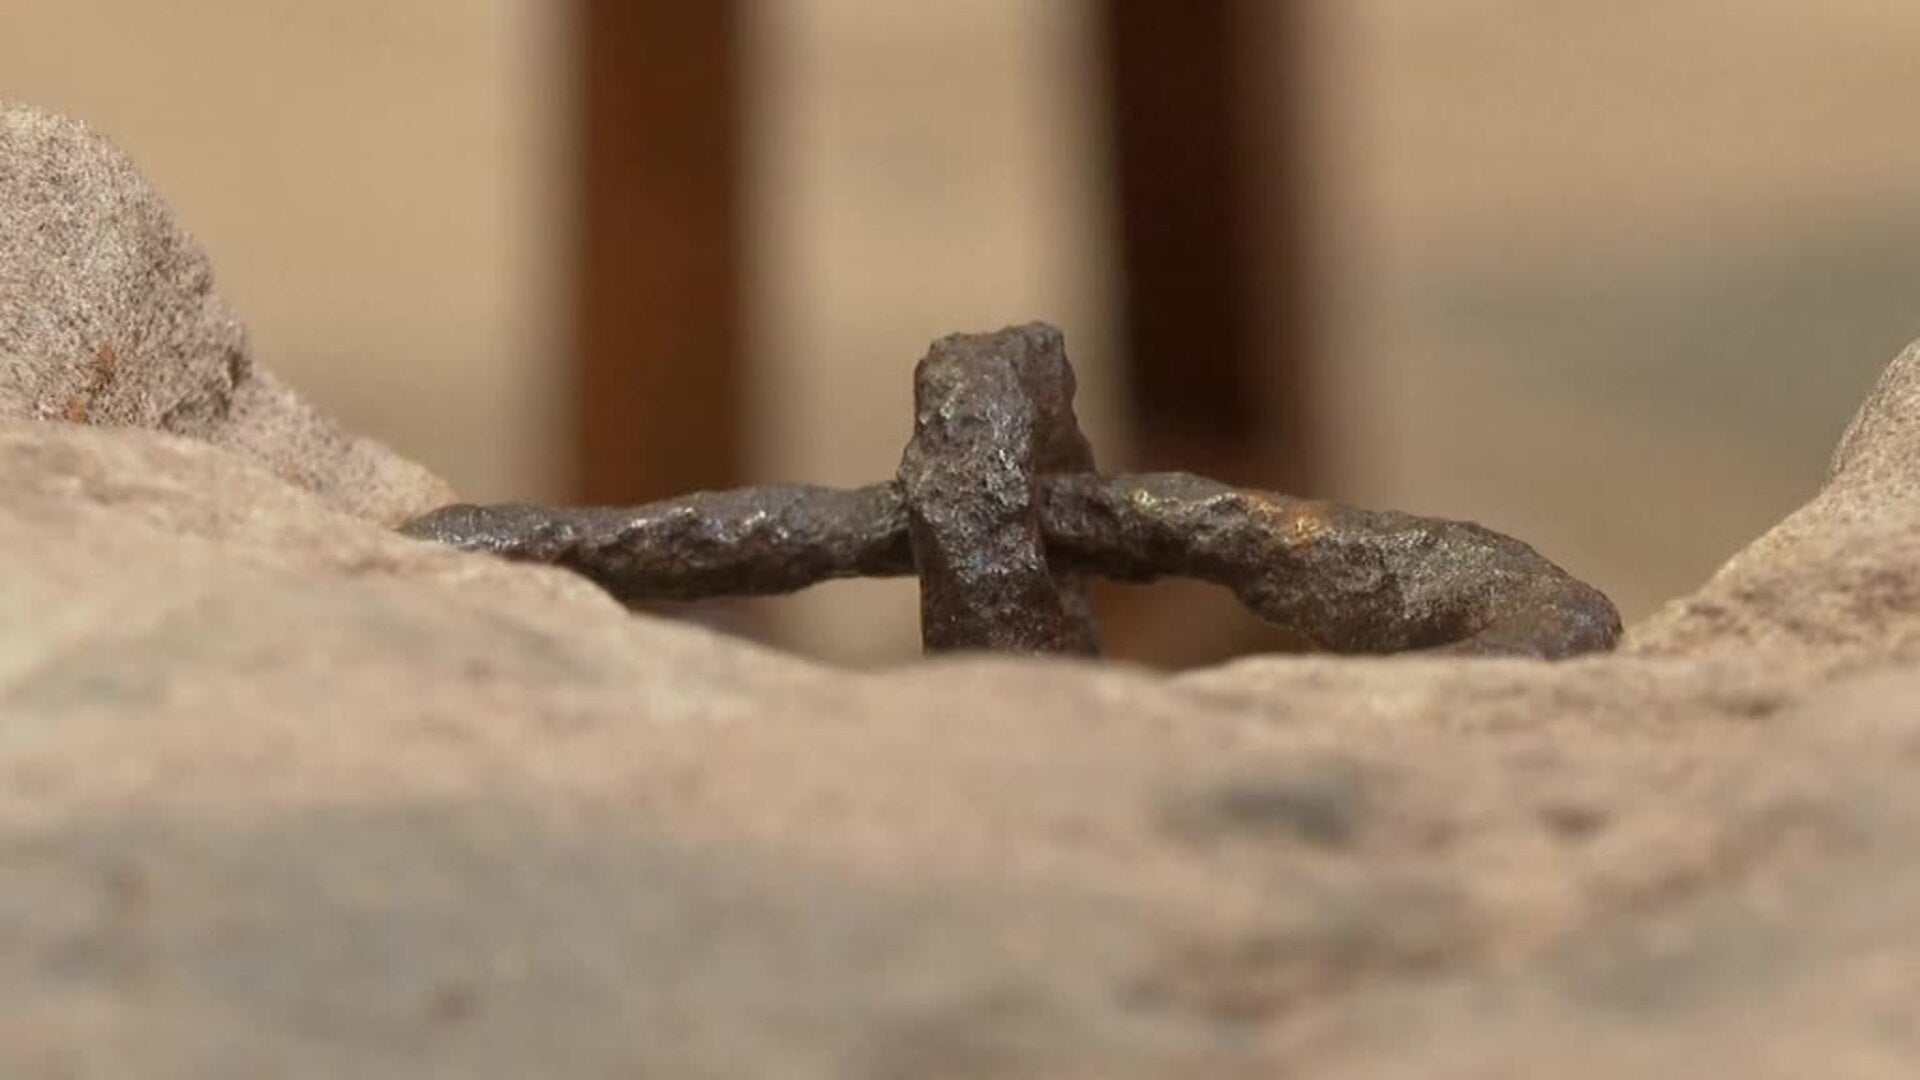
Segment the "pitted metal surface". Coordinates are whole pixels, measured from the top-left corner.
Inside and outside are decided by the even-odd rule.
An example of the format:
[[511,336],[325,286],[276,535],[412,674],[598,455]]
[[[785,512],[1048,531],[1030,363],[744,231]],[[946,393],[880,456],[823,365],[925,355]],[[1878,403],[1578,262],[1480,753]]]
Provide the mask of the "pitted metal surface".
[[549,508],[519,505],[443,507],[403,527],[407,534],[470,550],[573,569],[627,603],[786,593],[838,577],[919,575],[924,648],[1091,654],[1097,650],[1096,625],[1080,578],[1093,574],[1130,582],[1184,575],[1226,587],[1256,614],[1337,653],[1380,653],[1425,650],[1560,658],[1610,649],[1622,630],[1609,600],[1520,542],[1480,526],[1237,489],[1184,473],[1099,475],[1072,411],[1074,380],[1058,330],[1036,324],[993,333],[942,338],[916,369],[916,426],[895,480],[855,489],[784,485],[695,494],[630,508]]

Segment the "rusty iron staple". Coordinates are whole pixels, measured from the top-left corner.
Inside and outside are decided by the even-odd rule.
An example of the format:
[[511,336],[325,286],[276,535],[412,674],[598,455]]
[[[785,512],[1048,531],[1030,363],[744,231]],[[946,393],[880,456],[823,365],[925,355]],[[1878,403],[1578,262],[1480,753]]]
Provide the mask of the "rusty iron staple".
[[1385,653],[1422,650],[1561,658],[1613,648],[1622,628],[1610,600],[1517,540],[1473,524],[1367,510],[1226,486],[1186,473],[1100,475],[1073,413],[1074,379],[1058,330],[1034,323],[989,334],[951,336],[937,342],[915,370],[915,428],[894,480],[854,489],[783,485],[699,493],[628,508],[551,508],[525,505],[445,506],[403,526],[405,534],[516,560],[569,567],[629,604],[786,593],[838,577],[919,575],[923,645],[930,652],[972,650],[1096,654],[1097,630],[1082,579],[1090,575],[1137,582],[1182,575],[1224,586],[1256,614],[1337,653]]

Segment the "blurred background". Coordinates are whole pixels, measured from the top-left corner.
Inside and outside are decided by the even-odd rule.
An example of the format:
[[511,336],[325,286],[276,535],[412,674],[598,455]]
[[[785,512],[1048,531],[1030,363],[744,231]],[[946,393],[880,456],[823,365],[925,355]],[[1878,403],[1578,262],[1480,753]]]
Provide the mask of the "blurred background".
[[[1082,381],[1082,418],[1108,468],[1185,468],[1293,493],[1480,521],[1518,536],[1613,595],[1630,621],[1691,586],[1815,489],[1834,440],[1881,366],[1920,329],[1920,143],[1906,126],[1920,86],[1920,6],[1900,0],[617,0],[0,0],[0,95],[85,117],[132,152],[211,253],[222,288],[250,325],[259,357],[351,425],[438,469],[473,499],[630,502],[696,488],[775,480],[854,484],[889,476],[910,430],[910,368],[934,336],[1042,318],[1063,326]],[[918,650],[912,583],[840,583],[744,609],[736,624],[797,651],[848,663],[886,662]],[[1112,654],[1181,666],[1286,644],[1203,587],[1155,586],[1100,594]]]

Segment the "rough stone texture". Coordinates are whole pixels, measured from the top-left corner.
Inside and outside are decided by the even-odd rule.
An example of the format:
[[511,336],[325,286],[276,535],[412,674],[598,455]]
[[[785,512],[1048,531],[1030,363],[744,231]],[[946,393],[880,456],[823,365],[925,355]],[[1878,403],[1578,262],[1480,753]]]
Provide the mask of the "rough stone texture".
[[[349,518],[220,449],[152,433],[14,421],[0,437],[0,1075],[258,1076],[1421,1076],[1558,1075],[1908,1076],[1920,1050],[1920,861],[1920,666],[1891,582],[1920,574],[1886,557],[1861,597],[1855,553],[1913,515],[1909,483],[1845,482],[1848,509],[1735,560],[1751,595],[1733,642],[1698,629],[1662,650],[1553,664],[1511,660],[1264,658],[1172,678],[1072,661],[965,660],[866,674],[834,672],[684,625],[633,616],[563,572],[448,552]],[[1847,455],[1895,477],[1919,420],[1889,392],[1862,419]],[[1876,619],[1873,641],[1805,644],[1800,613],[1764,605],[1788,586]],[[1907,355],[1888,384],[1910,386],[1920,354]]]
[[1704,589],[1669,605],[1631,634],[1630,650],[1643,655],[1726,655],[1790,652],[1801,663],[1849,667],[1913,656],[1920,651],[1920,495],[1920,343],[1896,359],[1850,425],[1834,455],[1828,482],[1814,499],[1728,563]]
[[125,156],[81,123],[0,100],[0,418],[28,418],[157,429],[228,446],[354,515],[391,524],[453,500],[444,482],[370,440],[350,435],[253,362],[242,327],[217,295],[208,262]]
[[[1610,1078],[1624,1076],[1910,1078],[1920,1055],[1920,579],[1920,352],[1906,353],[1853,427],[1827,490],[1693,596],[1636,631],[1626,652],[1578,660],[1261,658],[1174,677],[1063,659],[953,659],[867,674],[829,670],[683,624],[632,616],[577,578],[403,539],[219,446],[131,428],[0,419],[0,1076],[13,1077],[1053,1077]],[[206,294],[175,291],[185,308],[153,325],[187,325]],[[0,325],[26,325],[8,292]]]

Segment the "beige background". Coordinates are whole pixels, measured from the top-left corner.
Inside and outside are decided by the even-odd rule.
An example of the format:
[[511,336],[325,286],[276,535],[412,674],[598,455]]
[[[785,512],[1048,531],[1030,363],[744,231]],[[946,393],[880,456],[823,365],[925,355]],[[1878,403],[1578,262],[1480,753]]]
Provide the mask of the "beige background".
[[1343,302],[1334,412],[1346,423],[1340,485],[1351,498],[1485,521],[1518,534],[1609,590],[1630,616],[1693,586],[1729,553],[1811,493],[1837,436],[1878,370],[1920,329],[1920,144],[1908,131],[1911,104],[1920,100],[1920,5],[1874,0],[1634,0],[1597,4],[1574,0],[1322,3],[1321,136],[1328,168],[1329,257]]
[[547,494],[560,488],[557,299],[564,295],[559,211],[566,162],[560,5],[528,0],[4,0],[0,17],[0,95],[83,117],[128,149],[211,253],[220,286],[247,320],[260,358],[349,422],[439,469],[466,493],[489,499]]
[[[1613,592],[1630,616],[1687,587],[1817,484],[1824,455],[1873,374],[1920,326],[1920,204],[1910,195],[1920,158],[1905,121],[1920,85],[1920,6],[1884,0],[1446,0],[1324,0],[1311,6],[1321,254],[1333,341],[1326,401],[1336,467],[1325,494],[1482,521],[1515,532]],[[197,0],[8,0],[0,49],[0,94],[88,117],[134,153],[212,252],[222,284],[250,323],[262,358],[353,424],[438,467],[475,498],[544,497],[559,489],[567,50],[560,5],[527,0]],[[1087,74],[1093,7],[1085,0],[762,0],[749,6],[752,312],[757,468],[770,478],[852,482],[889,470],[908,429],[906,368],[934,334],[1044,315],[1065,325],[1088,386],[1090,424],[1109,448],[1126,437],[1107,374],[1112,283],[1099,103]],[[857,660],[912,647],[910,589],[839,585],[779,607],[803,649]]]

